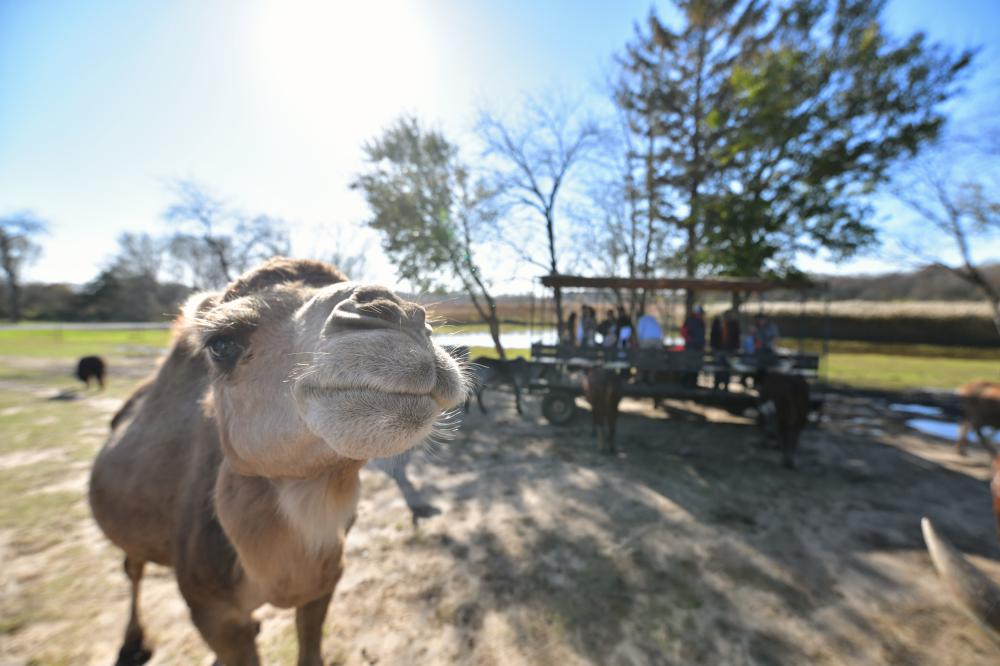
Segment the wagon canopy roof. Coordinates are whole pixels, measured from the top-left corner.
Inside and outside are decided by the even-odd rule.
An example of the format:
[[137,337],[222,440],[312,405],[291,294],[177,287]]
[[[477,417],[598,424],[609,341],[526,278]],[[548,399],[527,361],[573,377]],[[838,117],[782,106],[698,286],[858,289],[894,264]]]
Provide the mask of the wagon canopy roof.
[[634,290],[639,289],[716,291],[737,292],[760,292],[777,289],[806,290],[823,286],[804,277],[784,280],[743,277],[689,278],[632,278],[610,277],[588,277],[558,274],[542,276],[541,281],[544,286],[552,288],[600,288]]

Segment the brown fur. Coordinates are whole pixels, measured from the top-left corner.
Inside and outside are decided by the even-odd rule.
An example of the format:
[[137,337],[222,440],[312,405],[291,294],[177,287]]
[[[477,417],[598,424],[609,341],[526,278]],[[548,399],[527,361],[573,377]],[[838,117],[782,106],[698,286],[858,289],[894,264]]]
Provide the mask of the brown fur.
[[956,445],[959,455],[965,455],[968,431],[972,430],[977,436],[980,443],[991,455],[996,456],[997,452],[983,432],[983,427],[1000,428],[1000,383],[985,381],[975,381],[960,387],[958,392],[960,401],[965,417],[961,423]]
[[254,642],[258,629],[250,613],[264,603],[296,609],[300,664],[321,664],[319,646],[328,602],[343,570],[343,544],[352,523],[359,490],[358,471],[368,457],[399,454],[424,438],[441,409],[451,408],[464,397],[465,387],[456,363],[429,340],[422,310],[382,288],[342,283],[343,275],[325,264],[275,259],[237,279],[224,294],[204,294],[192,298],[177,325],[173,346],[152,381],[140,385],[112,421],[112,433],[93,466],[90,488],[91,510],[104,533],[126,553],[126,571],[133,585],[132,609],[118,664],[143,663],[150,655],[137,613],[139,582],[147,560],[174,567],[181,592],[190,607],[192,620],[221,663],[231,666],[259,663]]
[[267,287],[283,284],[299,282],[307,286],[320,286],[346,281],[347,277],[334,267],[317,261],[307,260],[294,260],[276,256],[235,280],[225,291],[222,301],[227,302],[246,295],[263,290]]
[[591,406],[592,424],[592,432],[597,440],[598,450],[604,453],[615,453],[616,449],[615,434],[620,402],[622,397],[624,380],[618,372],[604,367],[593,367],[586,372],[583,382],[584,396]]
[[810,403],[808,382],[802,376],[767,373],[761,381],[759,388],[759,403],[761,407],[761,418],[758,423],[763,427],[766,421],[772,421],[775,427],[784,467],[795,468],[795,455],[797,451],[800,434],[807,423]]

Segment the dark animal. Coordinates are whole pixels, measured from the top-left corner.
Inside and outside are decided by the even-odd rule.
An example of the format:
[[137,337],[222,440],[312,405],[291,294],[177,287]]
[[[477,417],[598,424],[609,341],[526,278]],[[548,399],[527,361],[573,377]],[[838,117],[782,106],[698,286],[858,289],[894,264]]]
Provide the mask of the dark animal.
[[960,430],[957,440],[957,450],[960,455],[965,455],[966,440],[969,430],[975,432],[981,444],[991,455],[995,456],[997,452],[983,432],[983,427],[1000,428],[1000,383],[985,381],[975,381],[964,385],[958,389],[960,403],[965,417],[961,424]]
[[612,454],[616,452],[615,433],[620,401],[623,394],[624,378],[616,371],[599,366],[588,369],[582,383],[585,398],[591,406],[592,422],[592,433],[597,440],[598,452]]
[[795,468],[795,455],[798,447],[799,437],[807,422],[810,407],[809,386],[806,380],[800,376],[771,373],[765,373],[759,386],[759,399],[758,424],[765,432],[769,421],[774,426],[782,456],[783,465],[790,469]]
[[486,387],[494,388],[504,385],[510,386],[514,392],[517,414],[523,414],[520,393],[520,389],[527,381],[530,365],[521,357],[510,360],[504,360],[483,356],[479,356],[470,361],[470,348],[464,345],[452,345],[443,347],[460,365],[468,376],[470,389],[464,404],[464,412],[469,413],[471,400],[474,396],[482,414],[487,413],[482,397]]
[[85,383],[87,388],[90,388],[91,379],[95,379],[101,391],[104,387],[104,379],[106,372],[106,364],[99,356],[85,356],[80,359],[77,366],[76,373],[77,378]]

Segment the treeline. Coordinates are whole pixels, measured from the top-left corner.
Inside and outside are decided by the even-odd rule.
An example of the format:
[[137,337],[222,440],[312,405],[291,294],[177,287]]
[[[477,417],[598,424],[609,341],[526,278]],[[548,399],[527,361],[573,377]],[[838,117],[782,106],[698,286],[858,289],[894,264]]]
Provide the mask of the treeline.
[[[180,304],[193,291],[191,287],[174,282],[161,283],[147,276],[120,276],[103,271],[95,280],[81,287],[65,284],[28,283],[21,288],[21,320],[75,322],[83,321],[102,322],[150,322],[171,320],[176,316]],[[0,318],[10,319],[9,303],[5,300],[0,303]]]
[[[931,266],[914,271],[851,276],[816,276],[817,280],[826,282],[830,287],[830,299],[836,301],[854,300],[873,301],[971,301],[981,298],[976,288],[967,281],[947,270]],[[994,284],[1000,284],[1000,264],[990,264],[979,268],[986,279]]]
[[[148,322],[170,320],[177,314],[179,304],[193,291],[219,289],[253,266],[275,255],[291,255],[289,225],[282,218],[265,214],[250,214],[227,205],[194,181],[177,181],[172,185],[173,201],[163,212],[161,233],[124,232],[96,277],[84,285],[19,283],[21,268],[40,253],[39,240],[46,232],[46,224],[26,210],[0,219],[0,260],[5,278],[0,284],[8,297],[0,301],[0,317],[11,320]],[[329,261],[354,278],[364,276],[365,256],[342,253],[337,239],[324,251],[310,253],[312,258]]]

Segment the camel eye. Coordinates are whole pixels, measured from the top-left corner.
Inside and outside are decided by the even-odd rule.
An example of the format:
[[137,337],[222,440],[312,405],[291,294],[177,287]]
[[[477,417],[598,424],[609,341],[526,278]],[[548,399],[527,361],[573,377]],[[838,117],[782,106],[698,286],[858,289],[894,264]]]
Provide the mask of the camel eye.
[[215,362],[222,364],[230,364],[235,362],[242,353],[243,349],[242,345],[232,338],[224,336],[219,336],[212,339],[207,343],[206,347],[210,355]]

